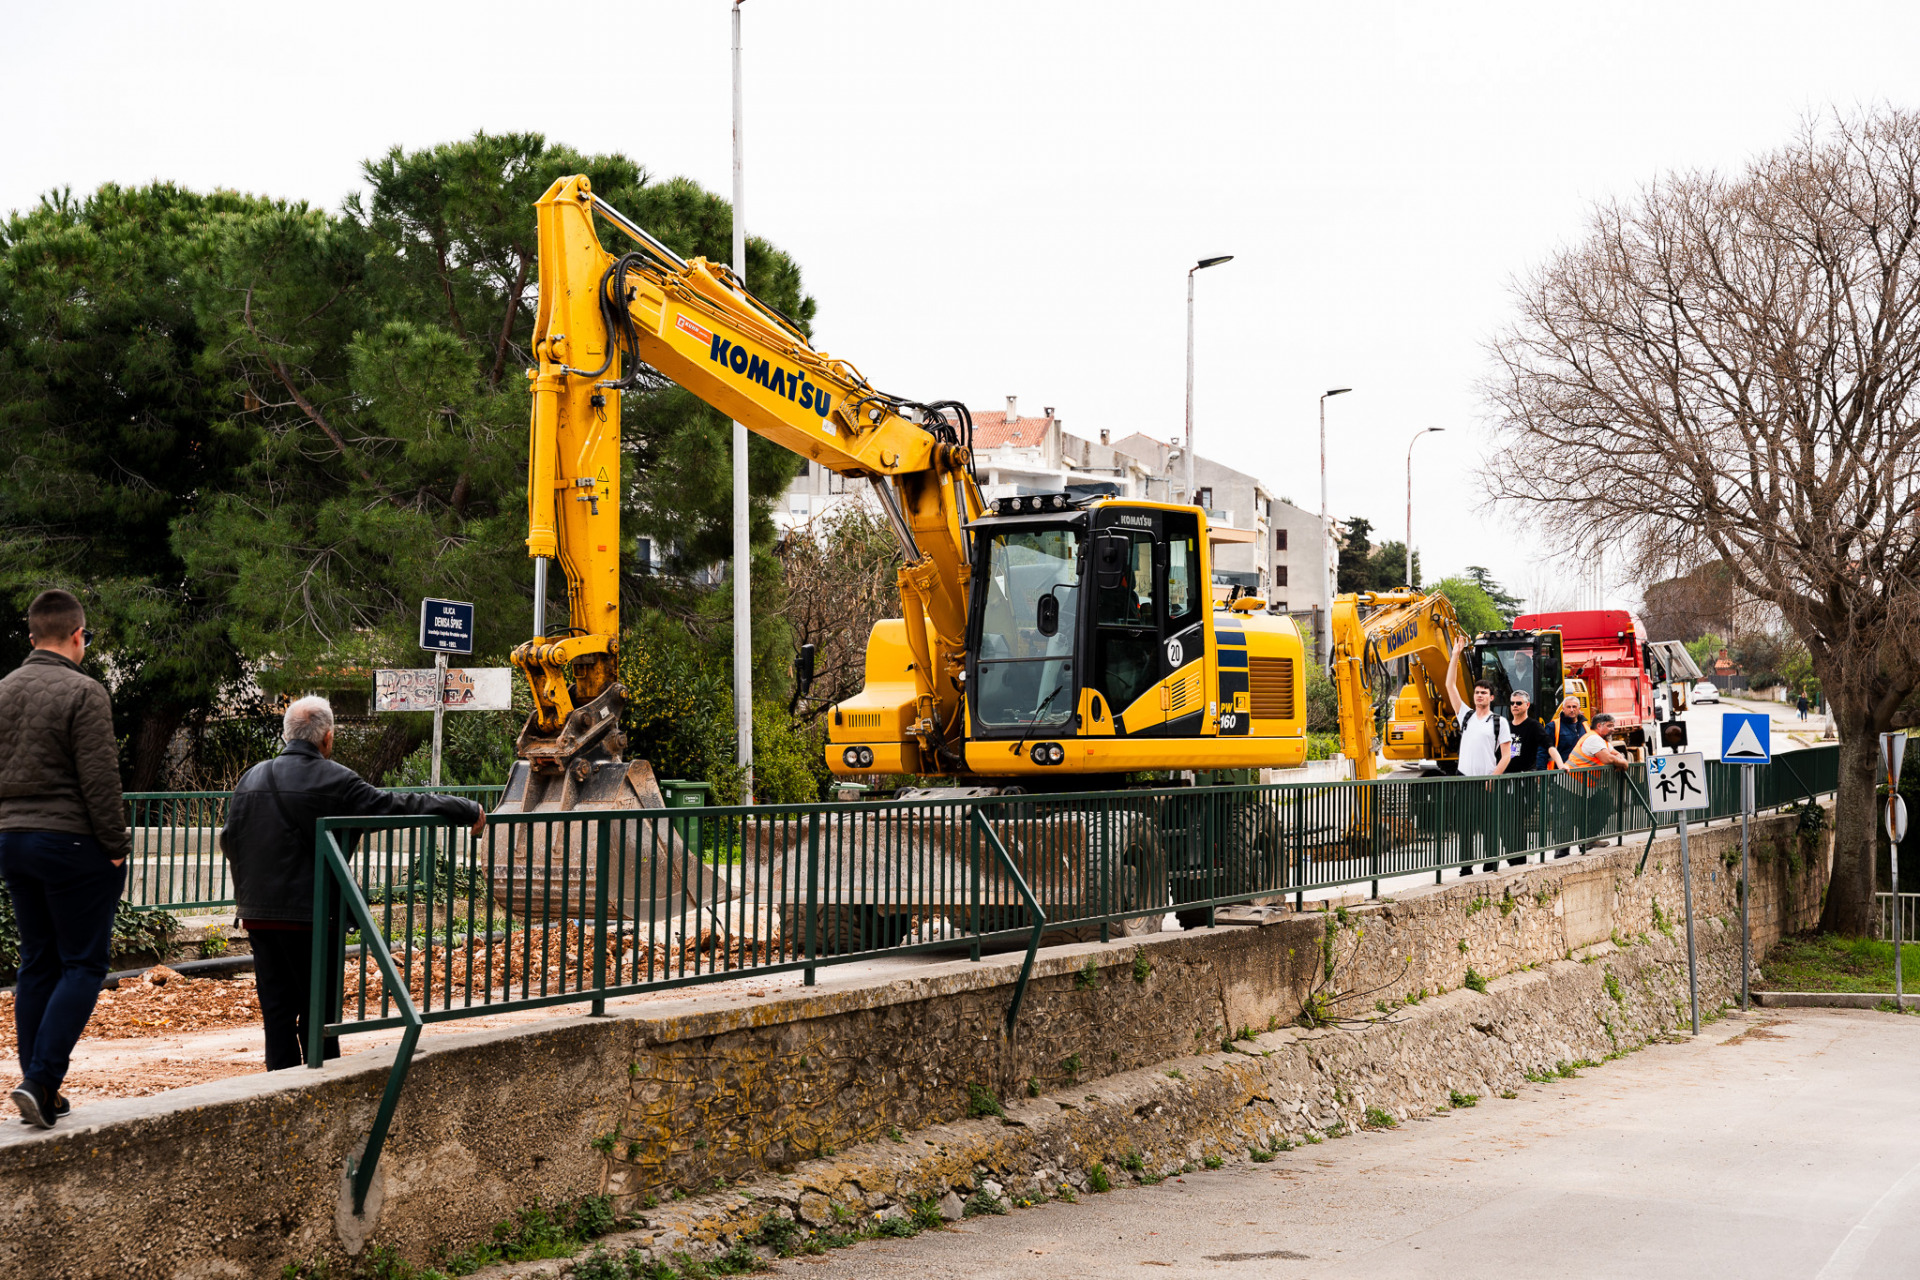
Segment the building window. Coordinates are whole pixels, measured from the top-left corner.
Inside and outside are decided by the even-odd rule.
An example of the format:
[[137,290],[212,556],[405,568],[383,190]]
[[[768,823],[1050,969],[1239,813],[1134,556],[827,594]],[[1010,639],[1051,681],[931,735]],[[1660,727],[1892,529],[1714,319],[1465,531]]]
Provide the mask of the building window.
[[1280,529],[1275,531],[1275,551],[1286,551],[1288,548],[1288,531],[1284,529]]
[[803,458],[800,462],[797,477],[806,477],[811,475],[811,460]]
[[1275,587],[1283,587],[1288,586],[1288,568],[1284,566],[1275,566],[1273,570]]
[[1213,509],[1213,492],[1210,487],[1202,486],[1197,489],[1197,505],[1205,509]]
[[636,539],[636,569],[639,574],[648,574],[654,572],[653,553],[653,548],[651,540],[645,537]]

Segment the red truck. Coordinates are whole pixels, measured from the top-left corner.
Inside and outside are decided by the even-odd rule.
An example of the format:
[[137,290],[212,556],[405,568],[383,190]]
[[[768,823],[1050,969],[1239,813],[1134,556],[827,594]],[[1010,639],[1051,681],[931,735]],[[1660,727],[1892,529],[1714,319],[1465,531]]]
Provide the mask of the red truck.
[[[1615,716],[1614,738],[1630,751],[1643,752],[1657,740],[1658,722],[1684,711],[1686,692],[1700,675],[1683,645],[1675,641],[1649,641],[1641,620],[1626,610],[1583,610],[1521,614],[1513,620],[1514,633],[1559,632],[1567,692],[1581,694],[1588,717],[1601,710]],[[1557,708],[1541,706],[1538,713],[1551,716]]]

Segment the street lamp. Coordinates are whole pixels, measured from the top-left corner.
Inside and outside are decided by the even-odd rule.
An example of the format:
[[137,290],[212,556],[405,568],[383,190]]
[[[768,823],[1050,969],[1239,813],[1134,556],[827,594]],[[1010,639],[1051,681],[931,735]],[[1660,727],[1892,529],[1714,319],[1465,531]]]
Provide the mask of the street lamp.
[[[1320,493],[1322,571],[1329,613],[1335,592],[1336,576],[1334,570],[1333,539],[1328,517],[1325,414],[1325,399],[1352,391],[1349,386],[1327,390],[1319,399]],[[1323,643],[1320,651],[1324,656],[1331,650]]]
[[1413,588],[1413,551],[1411,514],[1412,508],[1413,476],[1411,465],[1413,447],[1425,434],[1443,432],[1445,428],[1429,427],[1416,434],[1409,443],[1407,466],[1407,505],[1406,550],[1407,554],[1406,583],[1409,588]]
[[1319,399],[1319,428],[1321,499],[1320,514],[1324,530],[1328,519],[1325,415],[1325,400],[1331,397],[1349,393],[1353,388],[1344,387],[1327,390]]
[[1233,254],[1200,259],[1188,272],[1187,315],[1185,468],[1186,499],[1188,503],[1195,503],[1195,478],[1192,409],[1194,374],[1194,272],[1231,261]]

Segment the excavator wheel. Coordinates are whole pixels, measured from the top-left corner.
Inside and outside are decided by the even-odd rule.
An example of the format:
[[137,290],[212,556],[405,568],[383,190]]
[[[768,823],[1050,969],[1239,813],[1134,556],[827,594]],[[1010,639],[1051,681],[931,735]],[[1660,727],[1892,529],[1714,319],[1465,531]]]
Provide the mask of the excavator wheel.
[[[1164,877],[1164,854],[1151,823],[1144,815],[1131,812],[1111,812],[1087,817],[1088,825],[1105,821],[1110,828],[1107,846],[1107,881],[1112,887],[1111,911],[1130,911],[1170,903]],[[1165,912],[1161,911],[1108,922],[1105,927],[1107,940],[1141,937],[1163,931]],[[1049,930],[1043,935],[1042,944],[1102,941],[1102,925],[1092,924]],[[1042,903],[1042,909],[1050,914],[1072,908],[1062,904]],[[1103,904],[1093,900],[1084,904],[1084,910],[1098,912]]]

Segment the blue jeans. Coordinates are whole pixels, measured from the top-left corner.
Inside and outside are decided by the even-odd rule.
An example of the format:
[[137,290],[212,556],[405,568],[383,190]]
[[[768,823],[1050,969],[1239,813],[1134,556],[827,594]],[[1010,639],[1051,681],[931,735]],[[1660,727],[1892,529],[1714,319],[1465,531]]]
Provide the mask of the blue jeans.
[[20,961],[15,993],[15,1020],[23,1077],[56,1093],[67,1075],[72,1050],[92,1013],[109,966],[112,924],[125,879],[125,868],[114,866],[93,836],[56,832],[0,831],[0,872],[11,894],[20,936]]

